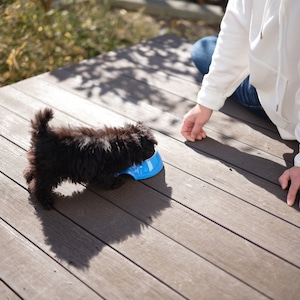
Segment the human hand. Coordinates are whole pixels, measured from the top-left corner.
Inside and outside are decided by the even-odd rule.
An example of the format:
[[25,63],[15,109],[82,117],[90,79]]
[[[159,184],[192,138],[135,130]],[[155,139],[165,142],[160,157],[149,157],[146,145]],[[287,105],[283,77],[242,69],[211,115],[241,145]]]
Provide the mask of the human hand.
[[193,142],[196,140],[200,140],[206,137],[206,133],[203,127],[211,117],[213,111],[210,109],[203,106],[199,104],[196,104],[184,117],[183,122],[181,128],[181,134],[189,141]]
[[288,169],[280,176],[278,180],[280,184],[282,189],[287,189],[290,182],[290,186],[288,192],[287,199],[287,203],[289,206],[293,206],[296,200],[296,196],[298,191],[300,188],[300,167],[295,166],[289,169]]

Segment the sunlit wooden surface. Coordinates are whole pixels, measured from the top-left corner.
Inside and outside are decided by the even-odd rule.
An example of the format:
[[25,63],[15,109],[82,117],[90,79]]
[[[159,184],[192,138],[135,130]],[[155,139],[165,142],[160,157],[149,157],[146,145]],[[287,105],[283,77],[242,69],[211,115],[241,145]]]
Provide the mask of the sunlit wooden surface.
[[[292,165],[297,143],[281,141],[273,125],[252,115],[229,99],[222,110],[214,113],[206,128],[208,137],[202,141],[188,144],[179,133],[183,115],[193,106],[201,83],[201,77],[190,60],[191,43],[173,36],[163,36],[128,48],[84,61],[76,65],[37,76],[0,89],[0,131],[1,135],[0,186],[1,197],[0,224],[0,299],[227,299],[300,299],[300,217],[298,203],[292,208],[285,204],[286,191],[281,190],[276,180],[285,168]],[[119,190],[107,191],[67,183],[58,188],[54,211],[46,211],[29,201],[26,183],[22,174],[27,164],[26,153],[30,139],[30,120],[37,110],[46,106],[53,107],[55,115],[52,125],[70,124],[91,126],[122,125],[126,122],[143,121],[151,127],[159,143],[158,148],[164,162],[164,170],[153,178],[137,182],[129,179]]]

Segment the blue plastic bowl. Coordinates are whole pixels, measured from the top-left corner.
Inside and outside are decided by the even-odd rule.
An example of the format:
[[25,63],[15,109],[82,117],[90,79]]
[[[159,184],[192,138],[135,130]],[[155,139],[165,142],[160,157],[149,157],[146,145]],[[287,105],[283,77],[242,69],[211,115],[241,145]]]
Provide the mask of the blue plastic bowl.
[[135,180],[141,180],[146,179],[152,177],[156,175],[161,171],[163,167],[163,163],[160,155],[158,151],[156,150],[152,157],[144,161],[140,164],[138,165],[134,165],[123,171],[117,174],[116,175],[116,176],[123,175],[128,175],[132,176]]

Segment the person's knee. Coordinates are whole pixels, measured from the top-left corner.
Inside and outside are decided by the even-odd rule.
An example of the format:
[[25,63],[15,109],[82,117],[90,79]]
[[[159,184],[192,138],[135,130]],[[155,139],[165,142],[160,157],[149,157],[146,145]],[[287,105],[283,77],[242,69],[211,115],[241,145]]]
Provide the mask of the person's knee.
[[199,70],[203,75],[208,73],[209,67],[211,63],[212,56],[215,48],[217,37],[215,36],[209,36],[203,38],[199,40],[192,46],[191,53],[191,58],[194,63]]

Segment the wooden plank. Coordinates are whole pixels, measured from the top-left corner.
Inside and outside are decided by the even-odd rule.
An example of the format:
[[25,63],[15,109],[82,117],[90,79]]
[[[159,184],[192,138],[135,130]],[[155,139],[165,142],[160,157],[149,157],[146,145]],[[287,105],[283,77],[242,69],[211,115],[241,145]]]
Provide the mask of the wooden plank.
[[[214,163],[215,172],[213,178],[209,167],[196,171],[195,175],[230,193],[234,193],[239,197],[247,201],[287,220],[295,224],[299,224],[298,214],[282,203],[285,199],[286,192],[281,191],[277,182],[277,178],[284,169],[284,162],[276,163],[272,156],[268,155],[268,159],[261,159],[249,153],[249,149],[245,149],[245,145],[240,144],[240,151],[237,151],[235,147],[230,146],[230,139],[227,146],[223,146],[225,142],[219,143],[217,151],[225,153],[227,158],[226,150],[232,154],[231,160],[234,164],[221,161],[218,163]],[[94,126],[94,121],[99,119],[98,115],[109,122],[112,112],[101,108],[100,106],[95,107],[92,103],[86,102],[82,102],[82,98],[66,93],[62,89],[42,83],[34,78],[35,86],[43,85],[36,92],[40,91],[39,97],[46,103],[56,106],[56,109],[63,110],[71,110],[73,116],[84,114],[81,118],[82,121],[91,120],[90,125]],[[183,140],[172,124],[179,124],[179,120],[165,112],[161,112],[150,106],[141,104],[136,104],[128,102],[125,104],[116,96],[111,95],[110,100],[115,103],[115,109],[120,110],[124,113],[129,112],[130,117],[137,120],[143,115],[145,121],[150,124],[157,130],[169,134],[174,137]],[[266,164],[267,168],[263,168],[260,172],[267,180],[263,180],[254,175],[248,170],[242,170],[251,167],[251,171],[257,169],[252,166],[252,158],[257,160],[259,164]],[[187,164],[179,158],[182,155],[174,156],[172,152],[170,157],[173,164],[180,163],[180,167],[189,173],[196,167],[194,162],[187,167]],[[194,144],[201,149],[207,147],[214,150],[217,141],[207,140]],[[208,157],[210,162],[213,153],[203,153],[197,149],[194,157],[195,161],[205,161],[204,157]],[[127,119],[118,115],[112,118],[122,123]],[[235,161],[236,157],[243,164],[241,169],[235,166]],[[180,148],[179,153],[187,153],[190,149],[185,146]],[[65,101],[59,101],[57,95],[63,96]],[[169,147],[167,145],[166,150],[169,156],[170,154]],[[170,143],[163,139],[162,145]],[[253,154],[257,153],[256,149],[252,147]],[[271,178],[275,185],[269,182],[269,176]],[[281,201],[273,203],[275,199],[280,199]],[[49,100],[49,92],[52,96]]]
[[11,300],[15,300],[22,299],[13,291],[0,279],[0,294],[2,298],[2,299]]
[[[230,298],[234,297],[255,298],[265,298],[259,293],[249,287],[187,249],[161,234],[157,231],[139,221],[123,211],[105,201],[99,201],[99,197],[87,190],[83,192],[58,202],[57,206],[60,211],[78,224],[109,245],[138,265],[186,297],[191,298],[206,294],[208,298],[216,298],[226,294]],[[18,181],[22,181],[21,175],[4,164],[1,171]],[[57,243],[57,238],[51,240],[46,232],[47,228],[44,226],[44,232],[47,237],[47,241],[53,251],[56,247],[51,242]],[[18,219],[16,220],[8,220],[12,225],[20,219],[15,212],[11,217]],[[4,190],[8,185],[2,179],[0,190]],[[160,210],[168,209],[168,203],[162,202]],[[16,149],[12,151],[4,151],[4,153],[18,155]],[[19,199],[11,190],[9,195],[13,195],[14,199]],[[215,278],[213,282],[207,281],[207,278]],[[8,143],[4,140],[0,142],[4,146]],[[13,159],[9,159],[5,156],[5,161],[14,161]],[[64,244],[59,246],[59,249],[63,248]],[[155,209],[154,214],[160,213]],[[42,224],[46,223],[42,218]],[[62,226],[58,228],[62,232]],[[22,158],[19,157],[19,164]],[[152,259],[160,257],[158,260]],[[44,211],[43,215],[38,217],[43,218]],[[201,270],[200,274],[197,270]],[[222,285],[218,284],[222,281]]]
[[[8,282],[12,288],[21,298],[30,299],[49,299],[60,298],[77,299],[81,298],[90,299],[100,299],[101,297],[75,277],[69,274],[69,273],[31,243],[27,241],[24,237],[7,224],[1,218],[0,223],[0,235],[1,241],[0,262],[1,276],[5,282]],[[1,173],[1,183],[3,179],[3,175]]]
[[[147,213],[141,216],[140,214],[136,215],[140,219],[142,216],[144,222],[147,222],[159,230],[176,240],[186,245],[191,249],[201,255],[205,254],[205,258],[219,265],[220,263],[218,256],[224,257],[224,260],[221,264],[223,269],[247,282],[251,282],[251,285],[263,290],[265,294],[271,293],[277,294],[285,294],[286,292],[282,287],[276,284],[279,277],[283,279],[288,277],[285,275],[291,272],[294,273],[293,278],[299,278],[298,268],[293,271],[293,267],[282,261],[278,263],[276,258],[269,254],[261,254],[264,252],[258,250],[256,246],[252,245],[252,246],[247,245],[243,246],[245,242],[238,242],[239,238],[234,235],[230,238],[221,230],[214,230],[210,229],[212,233],[212,238],[210,243],[209,240],[205,240],[204,244],[210,246],[204,250],[202,245],[199,249],[199,245],[195,247],[192,241],[196,241],[199,236],[201,237],[201,233],[192,229],[195,228],[203,228],[203,221],[201,217],[199,219],[192,213],[178,208],[174,210],[174,204],[172,207],[172,214],[165,215],[165,212],[162,213],[163,220],[171,220],[176,223],[166,225],[164,221],[161,225],[160,221],[158,226],[153,224],[146,218],[149,218],[149,214],[145,217]],[[130,186],[127,191],[127,197],[123,190],[114,194],[105,195],[106,198],[130,212],[134,212],[135,204],[139,213],[141,207],[142,195],[146,195],[150,192],[142,188],[135,202],[132,198],[131,193],[132,188]],[[173,177],[172,180],[167,180],[167,182],[175,182],[177,178],[181,183],[176,183],[175,186],[181,186],[182,182],[189,182],[188,186],[192,184],[189,178],[183,178],[182,174],[172,167],[166,166],[170,169],[174,169],[172,172],[165,172]],[[261,270],[253,269],[257,276],[260,272],[264,273],[269,271],[276,276],[273,280],[270,276],[264,276],[267,274],[262,274],[261,281],[256,282],[255,276],[251,276],[249,269],[245,265],[254,266],[255,262],[261,266]],[[216,239],[225,245],[219,250],[223,253],[218,254],[218,252],[214,250],[214,254],[212,258],[206,254],[210,252],[209,247],[212,247]],[[179,231],[175,224],[179,221],[177,220],[188,220],[187,224],[191,224],[191,228],[185,224],[184,228],[189,232],[195,231],[195,236],[191,233]],[[163,182],[163,178],[158,178],[158,175],[153,185],[152,183],[153,188],[157,188],[159,185],[162,186],[159,190],[166,194],[167,187],[158,183]],[[244,257],[244,262],[244,267],[241,267],[241,259],[239,264],[235,266],[229,258],[227,261],[227,257],[232,255],[232,257]],[[213,197],[218,197],[216,191],[209,192],[210,187],[207,186],[204,193],[208,198]],[[275,269],[281,270],[280,274],[268,269],[270,265],[275,266]],[[155,202],[155,197],[151,196],[145,196],[145,203],[151,198],[151,203]],[[230,201],[230,197],[224,195],[220,196],[223,202]],[[183,199],[187,194],[185,190],[182,196]],[[186,241],[186,237],[190,237],[191,241]],[[199,239],[202,244],[204,237]],[[231,250],[232,248],[236,249],[237,253]],[[118,201],[121,197],[123,198],[122,202]],[[227,242],[232,239],[234,239],[232,243]],[[228,251],[226,251],[226,244],[228,244]],[[131,204],[130,209],[125,205],[128,205]],[[283,270],[287,268],[287,272],[286,274]],[[261,257],[265,258],[261,262],[260,261]],[[296,294],[299,292],[296,288],[295,292]],[[201,189],[205,188],[202,183]],[[195,181],[195,185],[200,183]],[[212,225],[207,225],[208,229]],[[199,193],[196,189],[195,194]],[[263,278],[267,279],[265,283]],[[202,201],[199,205],[203,205]],[[218,217],[214,218],[218,221]],[[227,256],[223,254],[227,252]],[[239,208],[232,208],[237,210]],[[181,217],[185,214],[185,217]],[[206,233],[208,231],[202,231]]]

